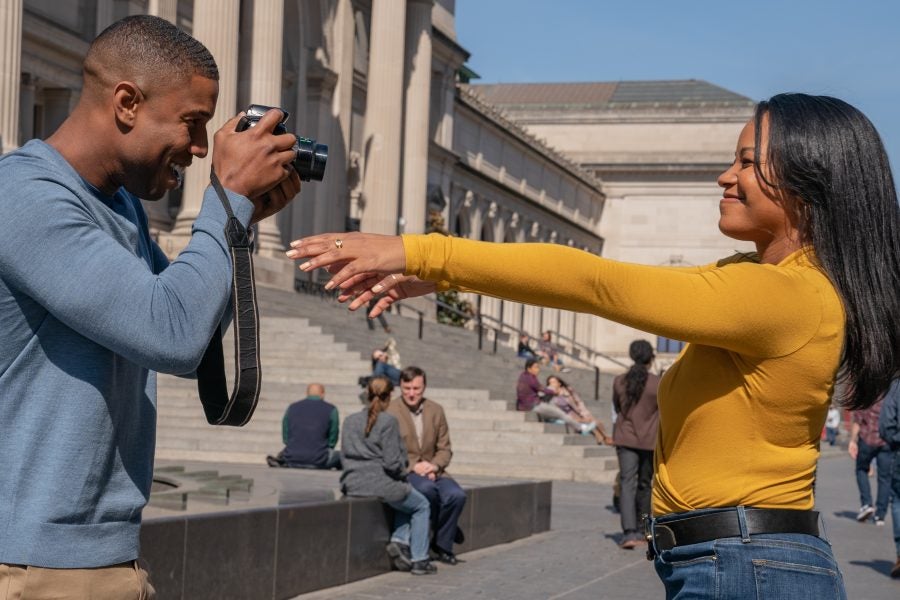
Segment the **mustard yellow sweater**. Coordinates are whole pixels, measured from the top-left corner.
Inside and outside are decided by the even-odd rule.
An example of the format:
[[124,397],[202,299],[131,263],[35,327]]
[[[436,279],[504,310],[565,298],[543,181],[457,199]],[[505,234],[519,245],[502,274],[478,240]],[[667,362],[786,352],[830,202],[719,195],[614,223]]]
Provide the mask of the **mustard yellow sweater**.
[[804,249],[794,253],[776,265],[758,264],[753,256],[738,255],[705,267],[687,268],[657,267],[616,262],[555,244],[495,244],[434,235],[403,235],[408,275],[512,300],[594,314],[650,333],[689,342],[675,364],[666,373],[659,388],[660,428],[655,455],[653,510],[655,516],[703,508],[743,505],[767,508],[812,509],[812,485],[820,438],[840,358],[844,334],[844,316],[840,299],[827,277],[814,267]]

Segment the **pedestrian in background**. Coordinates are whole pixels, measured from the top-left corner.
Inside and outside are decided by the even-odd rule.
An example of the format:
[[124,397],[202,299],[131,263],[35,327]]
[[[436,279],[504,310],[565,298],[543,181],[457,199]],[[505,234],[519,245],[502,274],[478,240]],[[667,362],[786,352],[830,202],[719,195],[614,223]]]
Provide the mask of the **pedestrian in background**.
[[881,437],[888,445],[892,453],[892,465],[891,488],[893,496],[892,505],[892,516],[893,534],[897,557],[896,561],[890,573],[891,578],[900,578],[900,378],[894,380],[883,400],[882,410],[879,416],[879,433]]
[[[872,406],[867,409],[852,412],[852,421],[848,446],[848,453],[855,461],[855,475],[860,497],[860,507],[857,517],[857,521],[864,522],[874,515],[875,525],[883,526],[891,493],[890,488],[893,455],[889,447],[879,434],[879,416],[882,408],[883,398]],[[873,506],[869,475],[873,460],[875,464],[877,477],[876,500]]]
[[836,442],[839,430],[841,416],[840,411],[836,406],[832,405],[828,411],[825,424],[826,435],[826,439],[830,446],[834,446]]
[[616,447],[620,473],[620,490],[619,509],[623,536],[619,544],[622,549],[632,549],[646,542],[643,531],[643,517],[649,516],[651,507],[651,488],[653,473],[653,454],[658,433],[659,417],[657,394],[660,378],[649,371],[654,355],[652,347],[646,340],[636,340],[629,346],[629,355],[634,363],[626,373],[616,377],[613,384],[613,404],[617,417],[613,440]]

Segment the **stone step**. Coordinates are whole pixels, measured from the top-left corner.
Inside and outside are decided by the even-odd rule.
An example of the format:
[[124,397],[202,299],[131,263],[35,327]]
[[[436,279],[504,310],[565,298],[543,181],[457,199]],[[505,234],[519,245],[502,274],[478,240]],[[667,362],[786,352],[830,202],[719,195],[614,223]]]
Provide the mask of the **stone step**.
[[507,443],[530,444],[541,447],[570,445],[575,446],[587,446],[596,444],[595,438],[589,435],[571,434],[553,434],[507,431],[483,431],[474,430],[470,431],[450,431],[455,444],[485,444],[489,445]]
[[[599,454],[573,458],[569,457],[547,456],[542,455],[530,456],[524,459],[510,454],[462,452],[455,452],[449,469],[452,473],[456,464],[477,465],[483,464],[487,465],[492,464],[505,467],[522,465],[552,468],[556,467],[563,468],[581,468],[585,465],[604,470],[618,470],[618,460],[615,454]],[[497,472],[498,476],[502,475],[502,470]]]
[[[494,465],[467,463],[467,464],[453,465],[450,472],[459,475],[486,476],[498,478],[523,479],[548,479],[560,481],[573,481],[603,483],[611,483],[616,477],[616,470],[606,470],[604,465],[581,467],[566,466],[550,467],[523,465],[505,467],[501,474]],[[593,459],[584,459],[585,462]]]

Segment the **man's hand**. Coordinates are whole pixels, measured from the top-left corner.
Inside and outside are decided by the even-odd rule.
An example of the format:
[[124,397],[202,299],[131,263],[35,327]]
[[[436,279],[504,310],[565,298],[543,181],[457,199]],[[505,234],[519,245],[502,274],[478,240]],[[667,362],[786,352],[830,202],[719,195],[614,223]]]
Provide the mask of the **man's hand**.
[[288,166],[289,173],[288,177],[265,194],[254,198],[249,198],[254,205],[255,209],[251,220],[251,224],[256,223],[266,218],[275,214],[287,206],[300,191],[301,187],[301,182],[298,175],[292,166]]
[[848,444],[848,453],[852,459],[856,459],[858,455],[858,445],[857,441],[851,439]]
[[423,477],[427,477],[433,480],[435,475],[437,471],[437,467],[433,464],[427,461],[420,461],[414,465],[413,471],[418,475]]
[[[293,198],[300,186],[299,179],[293,171],[291,164],[295,157],[294,146],[297,138],[291,134],[274,135],[273,130],[283,116],[280,110],[269,110],[254,127],[241,132],[234,131],[243,112],[228,121],[215,133],[212,161],[214,170],[225,188],[251,199],[256,206],[254,222],[277,212]],[[271,191],[267,204],[261,197]],[[285,186],[280,185],[286,181],[291,181]]]

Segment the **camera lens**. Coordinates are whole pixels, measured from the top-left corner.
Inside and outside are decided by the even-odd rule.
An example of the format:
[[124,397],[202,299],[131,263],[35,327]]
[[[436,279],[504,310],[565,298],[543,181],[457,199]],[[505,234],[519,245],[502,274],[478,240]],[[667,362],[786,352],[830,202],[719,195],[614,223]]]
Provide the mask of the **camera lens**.
[[294,167],[302,181],[322,181],[324,177],[324,173],[328,156],[328,146],[323,144],[318,144],[313,140],[308,138],[297,136],[297,155],[293,163]]

